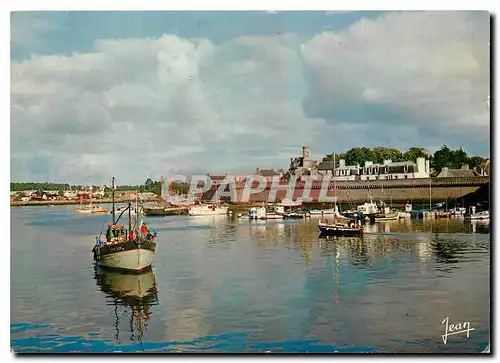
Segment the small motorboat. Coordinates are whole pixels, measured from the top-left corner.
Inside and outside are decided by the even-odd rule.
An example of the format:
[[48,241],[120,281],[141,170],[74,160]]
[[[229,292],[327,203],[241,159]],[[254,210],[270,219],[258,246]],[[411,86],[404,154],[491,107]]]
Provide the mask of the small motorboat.
[[470,207],[470,212],[464,215],[464,219],[467,221],[474,220],[488,220],[490,219],[490,215],[488,210],[476,212],[476,207],[472,206],[474,207]]
[[266,215],[266,219],[277,219],[275,220],[281,219],[279,220],[283,219],[283,215],[278,213],[272,212],[267,212]]
[[85,206],[75,209],[75,213],[84,214],[107,214],[108,212],[108,210],[104,208],[102,208],[96,205],[92,206],[93,205],[85,205]]
[[341,212],[341,216],[354,221],[361,220],[365,220],[365,217],[362,212],[358,211],[347,211],[342,213]]
[[304,218],[304,214],[303,213],[293,212],[283,213],[283,219],[302,219]]
[[361,237],[364,232],[362,227],[359,223],[357,224],[353,223],[347,224],[335,222],[333,223],[323,222],[319,222],[318,227],[322,235],[327,236],[348,236]]

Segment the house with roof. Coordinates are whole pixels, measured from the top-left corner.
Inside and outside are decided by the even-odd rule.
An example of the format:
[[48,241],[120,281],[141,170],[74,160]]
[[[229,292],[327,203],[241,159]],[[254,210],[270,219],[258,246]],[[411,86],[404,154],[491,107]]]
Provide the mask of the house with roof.
[[325,161],[318,163],[317,168],[318,173],[322,176],[326,176],[331,177],[335,176],[335,179],[341,181],[351,181],[358,180],[360,173],[360,169],[359,165],[351,165],[353,166],[346,165],[345,159],[339,159],[339,165],[336,169],[333,161]]
[[482,163],[475,169],[476,173],[480,176],[489,176],[490,174],[490,161],[488,158],[486,161]]
[[425,160],[424,158],[417,158],[416,163],[407,161],[401,162],[393,162],[390,159],[386,160],[381,164],[375,164],[370,161],[366,161],[364,167],[360,168],[360,180],[390,180],[403,179],[426,178],[430,178],[430,169],[429,160]]
[[478,176],[478,173],[471,169],[470,170],[468,165],[464,164],[460,169],[454,169],[446,167],[445,166],[437,176],[438,178],[445,177],[452,177],[456,178],[469,177],[473,177]]

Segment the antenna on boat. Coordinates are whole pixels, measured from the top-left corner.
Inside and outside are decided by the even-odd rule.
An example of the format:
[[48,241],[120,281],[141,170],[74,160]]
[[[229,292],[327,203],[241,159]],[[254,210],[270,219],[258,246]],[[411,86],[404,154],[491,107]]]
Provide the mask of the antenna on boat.
[[115,179],[113,176],[112,181],[111,187],[112,191],[112,223],[114,226],[115,222],[115,196],[114,192],[115,188]]
[[[128,230],[129,236],[129,241],[130,239],[130,234],[132,230],[132,224],[131,207],[131,198],[129,194],[128,211],[128,222],[129,232]],[[136,212],[137,214],[137,210],[136,208]],[[134,237],[135,239],[135,236]]]

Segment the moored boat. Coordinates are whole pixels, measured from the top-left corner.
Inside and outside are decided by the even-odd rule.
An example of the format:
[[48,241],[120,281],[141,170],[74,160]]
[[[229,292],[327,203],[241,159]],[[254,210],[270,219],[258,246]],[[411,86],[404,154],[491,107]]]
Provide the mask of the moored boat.
[[357,211],[361,213],[365,218],[366,219],[373,219],[374,216],[380,212],[380,211],[377,205],[373,202],[371,198],[370,197],[370,202],[365,202],[364,204],[360,205],[357,207]]
[[472,206],[474,207],[470,207],[470,212],[464,215],[464,219],[467,221],[474,220],[488,220],[490,219],[490,215],[488,210],[476,212],[476,207]]
[[318,228],[322,235],[329,236],[351,236],[358,237],[362,236],[364,232],[362,226],[358,223],[359,224],[351,223],[350,225],[336,222],[332,223],[324,222],[318,222]]
[[317,210],[319,209],[309,210],[309,211],[312,217],[313,216],[329,215],[333,215],[336,212],[334,208],[329,208],[331,209],[325,209]]
[[382,211],[374,215],[374,218],[375,222],[390,221],[399,219],[399,213],[384,205]]
[[274,212],[266,212],[266,219],[273,219],[278,220],[283,219],[283,214],[281,214]]
[[301,219],[305,218],[305,217],[304,213],[300,212],[287,212],[283,214],[283,219]]
[[222,206],[214,204],[202,204],[200,205],[196,205],[189,207],[188,214],[191,216],[218,215],[223,215],[228,214],[228,207],[226,206]]
[[108,212],[108,210],[104,208],[102,208],[98,206],[92,206],[88,205],[80,208],[75,209],[75,212],[81,214],[107,214]]
[[250,219],[266,219],[266,208],[264,207],[253,207],[248,211],[248,215]]

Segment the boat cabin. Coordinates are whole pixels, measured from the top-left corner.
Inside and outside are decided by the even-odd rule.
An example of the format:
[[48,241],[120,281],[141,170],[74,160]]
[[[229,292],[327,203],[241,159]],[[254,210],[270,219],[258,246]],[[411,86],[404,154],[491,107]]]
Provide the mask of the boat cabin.
[[106,232],[106,242],[109,243],[119,243],[126,242],[127,240],[128,232],[127,234],[127,229],[122,225],[118,225],[114,224],[116,225],[108,225],[108,228]]

